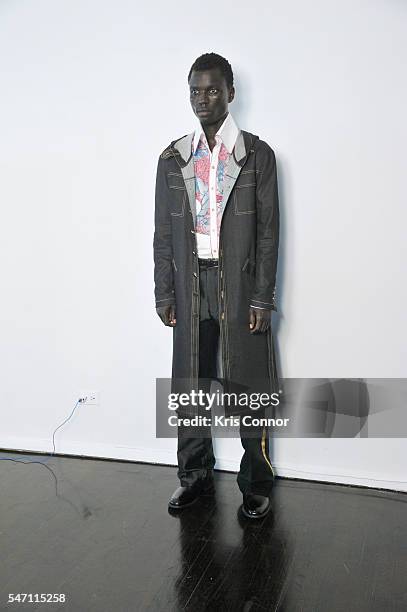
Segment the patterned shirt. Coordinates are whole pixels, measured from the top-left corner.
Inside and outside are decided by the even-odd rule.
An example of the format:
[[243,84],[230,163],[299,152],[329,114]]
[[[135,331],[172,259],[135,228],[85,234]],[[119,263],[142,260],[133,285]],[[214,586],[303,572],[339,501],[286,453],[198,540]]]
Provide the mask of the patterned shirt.
[[211,152],[205,135],[200,124],[195,131],[192,147],[194,159],[195,181],[196,219],[196,231],[198,258],[218,258],[219,250],[219,236],[220,226],[224,209],[223,190],[223,185],[226,169],[236,141],[239,131],[238,127],[229,113],[215,136],[216,144],[212,152]]

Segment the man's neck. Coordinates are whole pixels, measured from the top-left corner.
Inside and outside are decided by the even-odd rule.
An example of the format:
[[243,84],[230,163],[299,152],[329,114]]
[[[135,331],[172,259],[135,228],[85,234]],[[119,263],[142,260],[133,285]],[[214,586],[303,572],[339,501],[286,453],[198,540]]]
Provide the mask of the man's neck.
[[228,114],[228,111],[224,116],[220,118],[217,122],[207,126],[201,126],[204,131],[211,153],[216,144],[216,140],[215,137],[217,132],[225,120]]

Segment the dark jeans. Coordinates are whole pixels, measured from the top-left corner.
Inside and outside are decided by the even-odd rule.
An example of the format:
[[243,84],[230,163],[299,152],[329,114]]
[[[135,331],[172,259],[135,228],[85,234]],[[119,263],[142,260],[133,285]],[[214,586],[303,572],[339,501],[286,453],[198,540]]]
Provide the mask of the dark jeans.
[[[209,393],[207,381],[211,379],[216,379],[217,373],[217,355],[220,329],[219,324],[218,293],[218,268],[205,265],[200,261],[200,318],[199,341],[199,377],[204,380],[199,386]],[[270,493],[274,480],[274,474],[269,455],[269,440],[267,428],[263,427],[256,428],[245,426],[240,420],[240,437],[244,452],[240,465],[237,482],[242,493],[249,493],[266,495]],[[209,426],[202,436],[202,429],[199,437],[194,436],[194,428],[183,425],[178,425],[178,476],[182,486],[189,486],[205,476],[208,470],[212,470],[215,464],[215,459]],[[264,416],[258,411],[257,417]],[[249,429],[251,436],[247,436]]]

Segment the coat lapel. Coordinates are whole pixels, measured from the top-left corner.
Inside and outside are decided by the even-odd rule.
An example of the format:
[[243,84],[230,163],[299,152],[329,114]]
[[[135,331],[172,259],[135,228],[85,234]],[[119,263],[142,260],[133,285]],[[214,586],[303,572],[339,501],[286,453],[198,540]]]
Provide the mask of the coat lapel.
[[[192,141],[194,134],[193,132],[174,143],[174,147],[182,157],[184,164],[180,166],[188,196],[191,212],[193,217],[194,227],[196,223],[195,179],[192,149]],[[240,129],[232,155],[230,157],[224,179],[223,190],[224,207],[226,207],[230,194],[245,162],[251,145],[251,135],[247,135],[250,142],[246,141],[244,134]]]
[[231,192],[243,166],[246,156],[246,148],[242,131],[239,132],[232,155],[230,157],[225,174],[223,186],[223,201],[224,211]]
[[183,137],[174,144],[174,147],[179,153],[186,165],[180,166],[188,196],[190,208],[193,218],[193,225],[196,226],[196,213],[195,190],[195,177],[192,150],[192,140],[195,132],[193,132]]

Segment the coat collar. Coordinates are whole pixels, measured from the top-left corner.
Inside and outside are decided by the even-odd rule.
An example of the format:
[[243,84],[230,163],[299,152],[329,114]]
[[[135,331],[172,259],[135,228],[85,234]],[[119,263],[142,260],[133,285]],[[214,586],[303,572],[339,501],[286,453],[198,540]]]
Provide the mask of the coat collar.
[[[233,152],[233,156],[235,160],[239,165],[243,165],[251,145],[252,137],[250,133],[239,130]],[[174,143],[173,148],[177,150],[186,164],[189,162],[192,155],[192,144],[194,136],[194,132],[193,132],[181,138]]]

